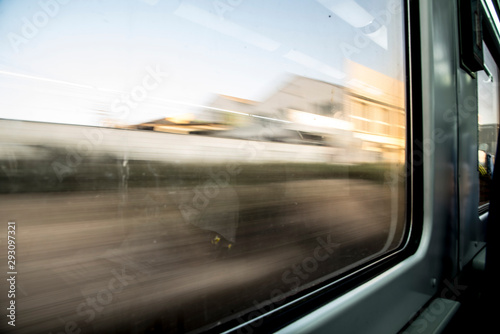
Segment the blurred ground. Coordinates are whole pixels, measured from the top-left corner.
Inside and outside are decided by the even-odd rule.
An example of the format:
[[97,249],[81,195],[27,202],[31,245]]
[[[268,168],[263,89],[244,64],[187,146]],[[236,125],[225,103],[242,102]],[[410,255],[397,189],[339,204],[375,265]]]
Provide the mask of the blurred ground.
[[[16,222],[17,313],[15,333],[84,333],[120,333],[125,327],[129,333],[143,333],[152,328],[173,332],[187,332],[227,317],[235,317],[242,312],[272,297],[272,291],[279,291],[286,295],[294,294],[297,289],[315,284],[323,277],[333,275],[398,244],[403,229],[390,221],[395,219],[390,197],[393,189],[381,183],[359,180],[337,179],[265,183],[258,185],[225,185],[212,188],[205,201],[196,197],[196,187],[137,187],[104,191],[8,194],[0,194],[1,220]],[[3,272],[6,272],[6,251],[0,254]],[[9,329],[4,320],[0,325],[1,333]],[[3,245],[7,234],[2,232],[1,239]]]

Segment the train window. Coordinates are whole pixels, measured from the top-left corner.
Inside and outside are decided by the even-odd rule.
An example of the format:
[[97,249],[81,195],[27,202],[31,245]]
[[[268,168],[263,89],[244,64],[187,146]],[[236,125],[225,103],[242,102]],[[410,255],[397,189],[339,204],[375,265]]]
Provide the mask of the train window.
[[19,327],[40,332],[119,332],[122,325],[138,333],[154,328],[172,332],[200,330],[233,321],[244,322],[401,248],[407,231],[405,52],[403,1],[393,0],[242,1],[238,0],[193,1],[119,0],[95,1],[29,0],[0,2],[0,60],[0,217],[15,222],[19,261]]
[[478,91],[478,166],[480,186],[480,190],[479,205],[482,206],[489,203],[491,182],[498,140],[499,118],[499,89],[498,82],[499,78],[497,65],[491,54],[485,44],[483,43],[485,71],[481,71],[477,73]]

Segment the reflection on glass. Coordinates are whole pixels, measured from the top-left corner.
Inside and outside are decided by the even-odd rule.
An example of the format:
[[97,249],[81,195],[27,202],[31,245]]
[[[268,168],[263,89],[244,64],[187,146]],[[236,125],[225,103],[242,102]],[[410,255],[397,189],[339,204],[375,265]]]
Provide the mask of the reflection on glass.
[[17,222],[22,293],[17,296],[27,315],[19,326],[25,331],[124,332],[142,333],[153,328],[167,333],[207,329],[227,321],[246,322],[256,311],[259,315],[291,301],[300,295],[400,247],[405,231],[405,179],[406,131],[404,46],[402,10],[400,1],[317,1],[294,2],[234,1],[143,1],[1,2],[2,32],[8,38],[1,40],[0,91],[0,211]]
[[486,45],[483,43],[485,69],[487,70],[478,72],[478,146],[478,167],[480,183],[480,193],[479,206],[489,203],[490,195],[490,189],[496,152],[497,150],[499,122],[499,105],[498,68]]

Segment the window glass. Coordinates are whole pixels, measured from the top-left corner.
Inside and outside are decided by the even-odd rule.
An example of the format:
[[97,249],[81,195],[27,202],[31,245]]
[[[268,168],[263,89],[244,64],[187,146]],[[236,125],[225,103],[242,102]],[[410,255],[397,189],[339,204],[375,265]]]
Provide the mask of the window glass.
[[75,0],[0,1],[0,146],[0,217],[15,222],[19,281],[16,303],[22,306],[18,330],[45,332],[120,332],[124,327],[137,334],[154,329],[165,332],[182,332],[205,329],[230,320],[242,323],[294,299],[306,290],[317,287],[400,247],[406,230],[406,171],[405,49],[402,1],[391,0],[243,1]]
[[485,44],[483,44],[484,62],[486,70],[478,72],[477,76],[478,88],[478,166],[480,185],[480,206],[489,203],[490,197],[490,189],[496,152],[497,150],[499,119],[499,105],[498,68],[491,54]]

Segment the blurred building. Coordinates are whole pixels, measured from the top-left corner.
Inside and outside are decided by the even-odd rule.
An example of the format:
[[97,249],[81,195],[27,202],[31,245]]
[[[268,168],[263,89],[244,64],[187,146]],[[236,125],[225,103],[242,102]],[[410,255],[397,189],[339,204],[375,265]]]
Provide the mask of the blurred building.
[[350,62],[348,66],[349,79],[346,87],[300,76],[290,76],[283,85],[272,92],[262,101],[253,101],[230,96],[218,95],[204,108],[198,113],[205,116],[203,122],[191,114],[187,117],[161,119],[135,125],[128,127],[139,129],[177,133],[206,135],[220,137],[314,145],[341,148],[350,162],[404,161],[405,157],[406,116],[405,109],[404,83],[358,64]]
[[350,61],[348,65],[350,80],[348,80],[348,86],[345,90],[345,110],[353,125],[354,136],[360,140],[363,151],[369,151],[375,156],[381,156],[384,160],[405,162],[405,153],[406,122],[404,82],[395,79],[356,63]]

